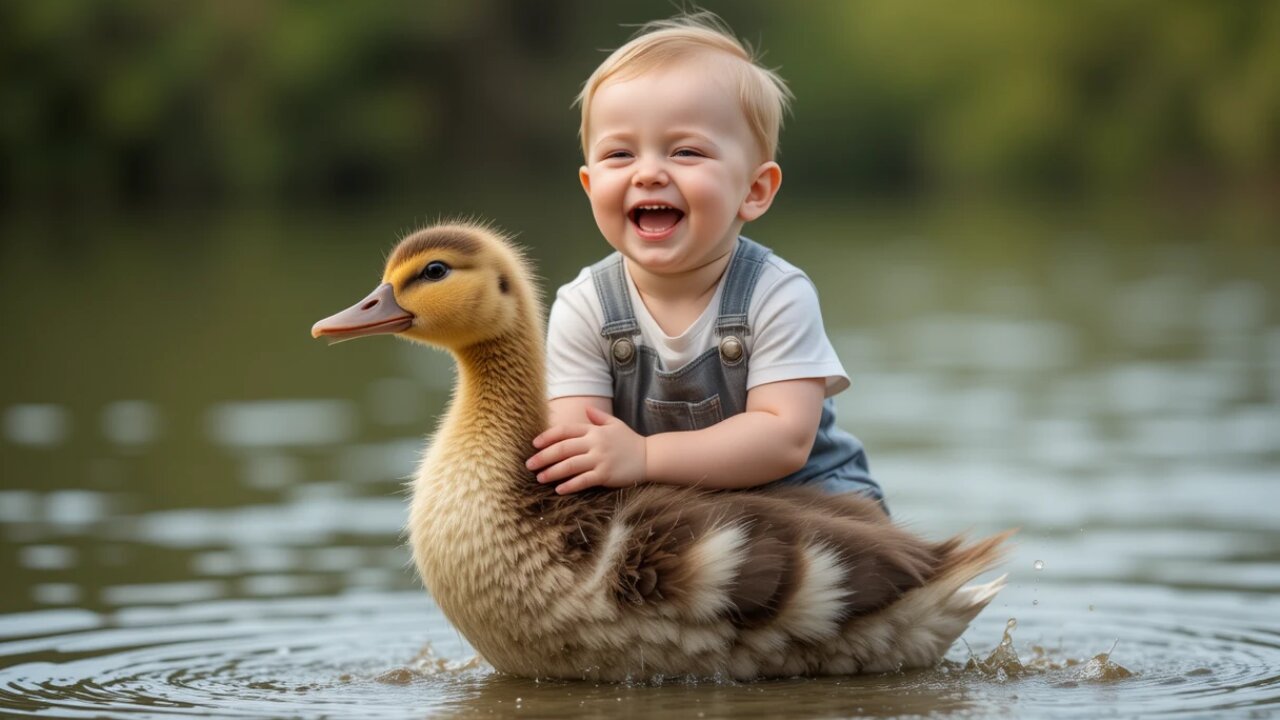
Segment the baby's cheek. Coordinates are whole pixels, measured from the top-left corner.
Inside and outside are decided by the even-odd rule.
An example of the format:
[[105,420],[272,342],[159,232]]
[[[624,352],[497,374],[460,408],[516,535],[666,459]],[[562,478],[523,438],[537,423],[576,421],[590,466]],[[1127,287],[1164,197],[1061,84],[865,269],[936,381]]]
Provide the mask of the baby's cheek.
[[733,195],[733,184],[726,178],[715,178],[699,182],[693,190],[696,195],[697,203],[705,213],[720,217],[736,213],[738,203]]

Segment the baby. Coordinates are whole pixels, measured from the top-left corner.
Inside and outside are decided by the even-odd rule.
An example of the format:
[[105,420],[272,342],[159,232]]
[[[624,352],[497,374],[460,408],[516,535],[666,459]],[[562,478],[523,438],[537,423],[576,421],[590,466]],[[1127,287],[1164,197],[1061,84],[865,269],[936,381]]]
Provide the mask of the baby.
[[861,443],[836,426],[833,397],[850,383],[824,331],[816,290],[804,272],[739,233],[744,225],[767,212],[781,184],[781,168],[774,159],[781,120],[791,95],[780,76],[760,66],[714,15],[703,13],[652,23],[606,59],[588,79],[579,97],[584,165],[579,171],[596,223],[614,252],[559,289],[548,320],[548,385],[551,427],[532,441],[538,451],[526,463],[542,483],[555,483],[559,493],[653,482],[726,489],[776,482],[816,485],[830,492],[859,491],[884,503],[879,485],[871,479]]

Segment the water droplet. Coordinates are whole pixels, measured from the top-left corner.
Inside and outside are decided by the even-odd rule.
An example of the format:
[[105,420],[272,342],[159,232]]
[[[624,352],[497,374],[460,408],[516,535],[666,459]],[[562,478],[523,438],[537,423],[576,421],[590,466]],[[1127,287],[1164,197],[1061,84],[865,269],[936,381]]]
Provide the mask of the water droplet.
[[1088,611],[1091,612],[1092,612],[1095,610],[1095,606],[1092,604],[1091,603],[1088,607]]
[[1038,605],[1038,599],[1033,599],[1032,603],[1034,607],[1035,606]]
[[1033,565],[1034,570],[1038,571],[1043,570],[1044,566],[1044,561],[1040,560],[1036,560]]

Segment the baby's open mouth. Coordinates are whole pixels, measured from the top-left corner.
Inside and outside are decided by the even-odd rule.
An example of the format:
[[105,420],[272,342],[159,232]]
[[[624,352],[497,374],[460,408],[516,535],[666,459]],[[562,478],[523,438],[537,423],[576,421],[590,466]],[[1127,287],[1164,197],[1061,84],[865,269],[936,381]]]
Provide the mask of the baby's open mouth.
[[643,233],[652,235],[664,233],[676,225],[686,215],[683,211],[667,205],[655,204],[651,205],[640,205],[631,210],[629,214],[631,220]]

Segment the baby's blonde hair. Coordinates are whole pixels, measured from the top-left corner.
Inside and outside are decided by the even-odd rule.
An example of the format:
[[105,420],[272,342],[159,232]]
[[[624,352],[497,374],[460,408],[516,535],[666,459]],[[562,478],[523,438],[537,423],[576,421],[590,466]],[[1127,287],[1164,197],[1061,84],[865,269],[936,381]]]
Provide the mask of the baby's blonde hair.
[[699,53],[720,52],[739,61],[726,64],[735,77],[743,112],[753,136],[767,160],[775,157],[784,113],[789,109],[793,95],[783,79],[773,70],[762,67],[751,47],[738,40],[719,17],[708,11],[698,11],[644,24],[632,39],[609,55],[587,80],[575,101],[581,108],[580,136],[584,157],[588,156],[588,121],[593,98],[601,86],[610,79],[629,79]]

